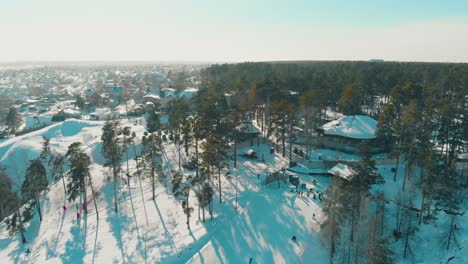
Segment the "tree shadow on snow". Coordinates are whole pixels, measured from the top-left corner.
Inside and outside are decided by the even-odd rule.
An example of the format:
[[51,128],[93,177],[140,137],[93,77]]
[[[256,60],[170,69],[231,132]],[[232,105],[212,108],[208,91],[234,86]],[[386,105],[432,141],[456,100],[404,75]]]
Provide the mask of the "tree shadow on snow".
[[110,182],[103,187],[102,192],[109,195],[105,195],[108,210],[106,219],[109,223],[111,228],[112,233],[116,240],[121,254],[122,262],[126,263],[127,262],[132,263],[131,259],[125,254],[124,250],[124,246],[122,237],[123,233],[130,223],[130,219],[124,215],[120,212],[116,213],[114,211],[114,201],[113,188],[113,184],[114,183]]
[[86,254],[86,246],[87,224],[87,217],[85,214],[82,218],[78,219],[76,224],[72,226],[70,230],[71,236],[72,234],[72,239],[67,241],[65,245],[65,249],[64,253],[60,256],[63,263],[84,263],[83,260]]
[[[32,250],[34,242],[37,237],[39,233],[40,225],[40,221],[36,211],[33,218],[30,221],[30,223],[25,232],[25,236],[28,242],[29,243],[23,244],[21,242],[21,237],[20,233],[16,234],[18,245],[17,249],[13,251],[8,255],[11,259],[13,263],[17,263],[28,262],[31,253],[27,254],[26,252],[28,248]],[[24,257],[21,256],[24,254]],[[13,241],[13,239],[10,240]]]
[[[210,239],[217,257],[216,263],[227,259],[231,263],[246,263],[251,256],[256,263],[280,263],[284,262],[289,263],[297,261],[297,254],[295,251],[296,244],[291,242],[291,237],[295,235],[298,241],[307,241],[310,231],[306,225],[306,221],[303,216],[298,214],[298,211],[284,200],[289,188],[285,186],[280,189],[266,189],[269,199],[252,195],[251,199],[240,201],[242,207],[248,210],[262,210],[257,212],[243,213],[233,215],[227,219],[218,219],[214,225],[208,220],[206,226],[208,233],[214,232],[218,233]],[[259,192],[257,196],[262,196]]]

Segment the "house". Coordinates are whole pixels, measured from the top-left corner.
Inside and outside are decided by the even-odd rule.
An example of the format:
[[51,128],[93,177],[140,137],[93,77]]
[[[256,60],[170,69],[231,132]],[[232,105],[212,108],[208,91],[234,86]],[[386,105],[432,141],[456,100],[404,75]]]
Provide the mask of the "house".
[[63,109],[53,116],[52,121],[56,122],[63,121],[66,119],[71,118],[81,119],[81,112],[79,111],[68,108],[64,109]]
[[161,102],[161,97],[157,95],[151,94],[147,94],[149,95],[145,95],[143,98],[144,103],[148,103],[148,102],[152,103],[156,105],[156,104],[160,104]]
[[180,98],[189,99],[193,98],[196,94],[197,92],[198,94],[198,90],[199,89],[191,87],[193,88],[188,88],[178,93],[178,97]]
[[168,105],[168,103],[178,98],[177,92],[175,89],[171,88],[162,88],[160,94],[161,102],[161,107],[164,108]]
[[354,153],[359,149],[361,145],[365,143],[368,147],[367,151],[370,153],[378,153],[382,151],[382,148],[378,147],[375,134],[377,127],[377,121],[368,116],[362,115],[357,115],[353,116],[345,116],[333,121],[327,123],[317,129],[319,136],[316,143],[319,147],[331,149],[350,153]]
[[119,119],[120,117],[120,113],[116,111],[112,111],[108,108],[97,108],[94,113],[90,115],[90,118],[96,120],[108,120]]
[[260,134],[260,128],[259,128],[251,122],[244,122],[242,123],[236,127],[237,133],[239,140],[249,140],[258,137]]
[[353,174],[353,170],[347,165],[340,163],[338,163],[328,171],[328,174],[339,177],[346,180],[351,180]]
[[144,114],[145,113],[145,109],[143,105],[137,104],[139,105],[134,105],[130,110],[128,113],[129,116],[140,116]]

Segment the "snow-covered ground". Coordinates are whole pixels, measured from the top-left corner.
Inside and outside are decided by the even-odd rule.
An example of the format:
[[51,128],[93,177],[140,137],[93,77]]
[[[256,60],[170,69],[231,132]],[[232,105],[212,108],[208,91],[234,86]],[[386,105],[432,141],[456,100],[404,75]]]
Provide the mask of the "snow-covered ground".
[[[27,244],[22,245],[17,236],[10,236],[3,222],[0,226],[0,258],[3,263],[235,263],[247,263],[251,257],[254,263],[325,263],[327,258],[326,250],[320,246],[317,233],[322,216],[319,202],[308,196],[300,197],[283,182],[279,188],[276,183],[265,186],[261,183],[266,171],[275,171],[286,166],[288,161],[275,154],[270,156],[266,144],[254,148],[257,152],[265,154],[265,163],[239,157],[237,168],[230,168],[231,177],[222,176],[223,202],[219,204],[219,194],[215,191],[214,204],[214,219],[210,220],[206,210],[207,223],[202,223],[198,216],[198,208],[194,191],[190,195],[191,206],[195,209],[191,218],[191,230],[187,229],[186,220],[181,204],[170,192],[163,182],[157,184],[155,202],[151,198],[151,185],[148,179],[135,177],[130,182],[130,188],[121,180],[119,188],[119,213],[115,214],[113,208],[113,184],[110,180],[110,169],[103,166],[104,161],[100,153],[100,141],[102,122],[68,120],[22,136],[11,138],[0,143],[0,163],[7,167],[7,172],[19,185],[23,179],[28,160],[36,158],[41,150],[42,136],[49,136],[52,151],[63,154],[71,143],[78,141],[83,143],[93,162],[92,168],[93,186],[98,191],[97,202],[99,221],[91,201],[88,214],[77,220],[76,214],[79,201],[71,202],[65,201],[68,209],[63,211],[64,195],[61,181],[52,184],[42,200],[44,220],[40,222],[36,215],[27,226]],[[177,151],[173,143],[165,142],[164,173],[170,176],[170,169],[177,169]],[[140,139],[145,128],[132,122],[122,120],[123,125],[129,125]],[[327,177],[322,182],[318,178],[317,188],[326,189]],[[135,161],[130,160],[130,174],[136,175]],[[302,175],[304,182],[313,185],[311,176]],[[236,185],[239,192],[237,211],[235,199]],[[297,236],[297,242],[290,241],[293,235]],[[122,161],[122,170],[127,168]],[[25,253],[29,247],[31,253]],[[131,159],[135,153],[130,152]],[[260,180],[256,174],[261,174]]]
[[[221,175],[223,202],[219,204],[218,181],[214,179],[214,219],[210,220],[206,209],[206,224],[199,219],[198,205],[194,190],[190,192],[190,204],[194,209],[190,222],[191,229],[187,230],[186,219],[181,204],[171,192],[170,178],[173,170],[178,170],[178,150],[172,141],[164,142],[163,173],[168,178],[157,183],[155,202],[151,198],[152,194],[147,172],[138,178],[132,147],[129,153],[130,158],[129,169],[133,177],[128,186],[125,175],[127,165],[122,161],[122,179],[119,184],[118,201],[119,212],[114,214],[113,201],[113,186],[109,168],[104,166],[104,160],[101,154],[101,129],[104,123],[99,121],[67,120],[28,134],[0,141],[0,161],[17,185],[21,185],[28,161],[40,155],[43,136],[50,138],[51,151],[64,154],[70,144],[77,141],[82,142],[93,163],[92,167],[93,185],[98,194],[97,201],[99,220],[89,196],[89,214],[77,219],[77,205],[81,201],[65,202],[62,182],[52,184],[42,200],[44,219],[41,223],[36,215],[27,226],[26,237],[29,243],[22,245],[18,236],[10,236],[4,223],[0,224],[0,263],[248,263],[251,257],[254,263],[328,263],[327,248],[319,242],[320,223],[324,220],[320,201],[311,194],[300,195],[287,183],[263,185],[266,172],[274,172],[287,166],[289,161],[277,154],[270,154],[268,145],[250,146],[240,148],[237,153],[243,153],[253,148],[260,158],[263,154],[265,162],[239,157],[236,169],[230,161],[227,177],[227,171]],[[402,259],[401,242],[391,241],[397,263],[444,263],[453,256],[451,263],[466,263],[468,255],[464,245],[468,242],[466,215],[458,218],[457,222],[459,230],[450,251],[444,249],[449,220],[445,214],[440,211],[438,220],[431,224],[418,226],[418,231],[410,243],[413,253],[412,258]],[[405,164],[401,161],[397,181],[393,181],[392,165],[377,165],[378,171],[386,179],[386,184],[373,187],[373,192],[382,191],[389,200],[395,199],[402,186]],[[307,175],[311,170],[297,165],[290,173],[298,176],[300,181],[316,192],[324,192],[330,183],[330,176]],[[142,120],[121,120],[123,126],[130,126],[140,139],[145,131]],[[387,232],[391,232],[395,217],[395,205],[390,200],[386,219]],[[324,158],[329,152],[322,150],[313,153]],[[420,204],[421,196],[416,192],[415,205]],[[182,162],[187,159],[182,148]],[[183,173],[190,174],[194,173],[182,168]],[[137,140],[137,153],[142,148]],[[297,243],[291,240],[292,236],[297,236]],[[65,211],[61,208],[64,204],[69,208]],[[238,192],[238,203],[236,203],[236,188]],[[25,253],[29,247],[31,253]]]

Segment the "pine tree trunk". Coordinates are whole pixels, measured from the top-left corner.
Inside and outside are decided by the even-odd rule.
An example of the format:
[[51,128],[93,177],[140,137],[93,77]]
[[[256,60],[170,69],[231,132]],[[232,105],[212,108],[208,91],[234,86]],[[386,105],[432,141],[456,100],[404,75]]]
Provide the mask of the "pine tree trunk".
[[401,210],[401,206],[398,202],[397,204],[397,208],[396,221],[396,230],[399,231],[400,231],[400,224],[399,226],[400,220]]
[[132,139],[132,144],[134,151],[136,165],[138,176],[140,173],[139,168],[138,155],[137,157],[136,147]]
[[91,190],[93,198],[94,208],[95,206],[96,216],[98,220],[99,218],[99,213],[96,200],[96,194],[93,187],[91,179],[91,177],[88,173],[89,186],[90,185]]
[[381,211],[381,235],[379,236],[383,237],[384,235],[384,227],[385,221],[384,223],[385,215],[385,202],[386,201],[382,200]]
[[117,165],[113,164],[113,171],[114,181],[113,185],[114,191],[114,210],[116,214],[118,212],[117,197],[117,172],[115,166]]
[[35,200],[35,203],[37,208],[40,221],[41,223],[42,221],[42,215],[40,203],[40,201],[37,197],[33,200]]
[[409,153],[407,159],[408,159],[407,166],[405,172],[404,180],[403,182],[402,189],[404,192],[405,188],[407,179],[409,177],[409,173],[411,170],[413,165],[412,156],[413,142],[410,147]]
[[292,144],[293,146],[292,139],[292,134],[293,130],[292,123],[290,120],[289,133],[289,160],[292,161]]
[[[151,173],[152,189],[152,199],[154,202],[155,198],[155,166],[153,163],[151,166]],[[152,162],[154,162],[153,160]]]
[[449,250],[451,240],[453,232],[454,221],[455,219],[455,215],[452,215],[451,223],[450,228],[448,239],[447,246],[447,250]]
[[424,207],[425,198],[426,196],[424,191],[422,191],[422,198],[420,210],[419,214],[419,218],[418,225],[421,225],[423,216],[422,217],[423,213]]
[[84,199],[83,208],[86,215],[88,213],[87,202],[87,193],[85,181],[84,177],[85,177],[84,175],[81,181],[82,182],[82,186],[84,194]]
[[187,226],[190,231],[190,213],[189,198],[189,193],[187,193],[186,203],[186,207],[187,213],[186,211],[187,219]]
[[409,246],[409,238],[411,227],[411,217],[408,212],[408,225],[406,233],[405,243],[403,257],[406,258],[408,246]]
[[235,131],[234,142],[234,156],[233,154],[234,158],[233,156],[234,168],[238,167],[237,166],[237,134]]
[[27,241],[24,232],[25,232],[23,224],[22,217],[20,210],[19,201],[17,203],[17,214],[19,229],[21,235],[21,239],[23,244],[27,243]]
[[219,168],[218,171],[218,183],[219,187],[218,185],[219,189],[219,202],[222,203],[222,194],[221,179],[221,173]]
[[66,198],[67,192],[64,176],[63,171],[63,166],[61,165],[60,164],[61,168],[60,166],[61,173],[61,177],[63,185],[64,191],[64,206],[66,202]]
[[213,218],[213,194],[209,202],[209,206],[210,220],[214,219]]
[[400,155],[400,151],[398,151],[397,156],[396,164],[395,168],[394,177],[394,182],[396,182],[396,179],[399,165]]
[[[195,150],[196,168],[196,176],[198,188],[198,195],[201,195],[201,192],[200,187],[201,183],[199,175],[199,171],[198,156],[198,138],[195,134]],[[200,200],[198,200],[198,218],[200,221],[201,217],[201,209]]]
[[124,137],[125,145],[126,162],[127,175],[128,187],[130,190],[130,181],[129,166],[128,149],[127,141],[126,137]]
[[285,157],[285,129],[287,128],[283,127],[286,125],[283,125],[282,130],[282,139],[281,137],[282,141],[282,157]]
[[205,222],[205,197],[204,188],[205,190],[204,186],[203,186],[201,194],[202,211],[203,221],[204,224]]

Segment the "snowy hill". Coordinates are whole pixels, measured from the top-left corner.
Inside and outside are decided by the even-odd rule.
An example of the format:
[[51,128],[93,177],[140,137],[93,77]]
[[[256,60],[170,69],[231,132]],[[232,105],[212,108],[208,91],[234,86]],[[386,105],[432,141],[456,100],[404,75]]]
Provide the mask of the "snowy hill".
[[[289,191],[289,187],[283,183],[279,188],[275,183],[264,187],[257,175],[264,177],[266,170],[273,172],[285,166],[288,161],[274,154],[270,155],[268,146],[262,145],[255,148],[258,153],[265,153],[266,163],[240,158],[237,169],[231,169],[231,174],[238,178],[222,176],[223,202],[219,203],[217,193],[214,199],[214,219],[210,220],[206,211],[207,223],[202,223],[198,216],[198,208],[194,192],[190,192],[190,202],[195,210],[190,220],[191,230],[187,230],[186,219],[180,203],[171,193],[166,183],[157,183],[155,202],[151,198],[151,184],[147,178],[133,178],[129,188],[122,179],[119,188],[119,213],[115,214],[113,208],[113,184],[109,179],[109,168],[104,167],[100,151],[101,122],[70,120],[0,143],[1,162],[8,168],[7,172],[20,185],[28,160],[37,157],[41,149],[42,136],[49,136],[52,152],[64,153],[69,145],[76,141],[82,142],[93,163],[92,167],[93,185],[99,194],[96,199],[100,217],[97,221],[94,205],[89,205],[89,214],[77,219],[77,202],[64,201],[64,193],[61,181],[52,184],[42,199],[44,220],[40,222],[36,214],[27,227],[27,244],[22,245],[17,236],[10,237],[3,222],[0,226],[0,258],[7,263],[219,263],[248,263],[251,256],[254,263],[311,263],[306,259],[302,260],[303,256],[313,254],[318,264],[327,259],[326,252],[319,244],[317,233],[321,215],[319,205],[310,197],[301,197]],[[165,153],[164,173],[170,177],[170,170],[177,167],[177,150],[172,142],[164,143]],[[125,121],[140,138],[145,130],[142,126]],[[239,191],[239,209],[235,209],[236,183]],[[130,174],[136,175],[135,161],[130,160]],[[293,234],[297,237],[297,243],[290,241]],[[65,211],[61,208],[64,204],[69,208]],[[316,213],[316,220],[311,216]],[[29,247],[30,253],[25,253]]]

